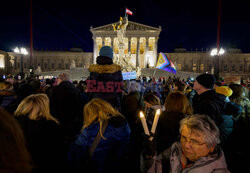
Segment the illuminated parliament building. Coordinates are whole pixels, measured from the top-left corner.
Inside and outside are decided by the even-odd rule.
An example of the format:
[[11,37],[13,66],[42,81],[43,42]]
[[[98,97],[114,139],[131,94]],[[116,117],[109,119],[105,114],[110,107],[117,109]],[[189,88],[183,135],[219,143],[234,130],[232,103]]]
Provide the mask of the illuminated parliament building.
[[[93,52],[85,52],[80,48],[73,48],[69,50],[56,49],[58,50],[44,49],[33,49],[32,63],[33,69],[41,68],[41,72],[50,72],[64,70],[69,70],[74,63],[74,68],[80,68],[87,69],[93,62],[94,64],[100,48],[104,45],[108,45],[112,47],[115,54],[118,54],[118,43],[117,34],[113,29],[112,24],[118,24],[116,23],[110,24],[94,28],[90,26],[90,32],[92,33],[93,45]],[[160,38],[161,27],[154,27],[130,21],[129,21],[126,29],[125,46],[125,54],[129,54],[134,61],[136,65],[143,69],[146,68],[154,68],[156,64],[159,53],[158,50],[158,41]],[[210,49],[199,49],[187,50],[182,48],[180,49],[176,49],[171,53],[166,53],[173,63],[178,71],[198,73],[213,72],[214,64],[215,64],[214,57],[210,56]],[[224,54],[219,57],[219,62],[220,76],[239,76],[245,79],[250,78],[250,53],[243,53],[238,49],[230,49]],[[21,58],[22,55],[12,52],[0,51],[0,72],[7,74],[16,74],[20,72],[21,64],[23,64],[23,71],[28,74],[30,66],[30,54],[26,55]],[[22,58],[24,62],[20,62]]]

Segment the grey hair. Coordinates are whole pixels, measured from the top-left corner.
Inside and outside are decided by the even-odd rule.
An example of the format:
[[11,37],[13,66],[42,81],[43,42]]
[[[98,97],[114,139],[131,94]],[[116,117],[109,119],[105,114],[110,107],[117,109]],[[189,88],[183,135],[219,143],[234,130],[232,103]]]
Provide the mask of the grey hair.
[[219,134],[219,130],[216,125],[215,123],[209,116],[205,115],[196,114],[194,115],[188,116],[180,121],[180,130],[179,128],[180,135],[182,130],[184,125],[185,125],[192,130],[196,130],[204,134],[204,139],[206,143],[208,148],[215,146],[220,143]]
[[61,73],[61,75],[60,73],[58,77],[63,81],[68,81],[69,79],[69,75],[66,73]]

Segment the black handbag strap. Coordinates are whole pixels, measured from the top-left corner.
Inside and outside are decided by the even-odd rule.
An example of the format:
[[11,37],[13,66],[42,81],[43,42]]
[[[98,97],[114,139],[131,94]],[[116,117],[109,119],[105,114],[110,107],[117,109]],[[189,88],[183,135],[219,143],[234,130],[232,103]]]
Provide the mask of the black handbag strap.
[[[91,159],[93,155],[93,154],[101,139],[101,135],[99,130],[98,133],[93,142],[90,148],[89,149],[89,155]],[[102,127],[102,133],[104,134],[105,131],[107,127],[108,123],[108,121],[104,121]]]

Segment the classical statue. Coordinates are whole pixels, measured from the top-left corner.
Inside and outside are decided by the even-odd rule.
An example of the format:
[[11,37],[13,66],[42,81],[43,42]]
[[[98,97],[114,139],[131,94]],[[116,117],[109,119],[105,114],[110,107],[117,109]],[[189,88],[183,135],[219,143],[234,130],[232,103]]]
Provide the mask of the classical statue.
[[38,65],[37,69],[35,70],[35,74],[38,74],[39,75],[42,71],[40,66]]
[[116,24],[113,24],[113,28],[115,32],[116,30],[119,44],[124,44],[124,40],[127,24],[128,26],[128,20],[126,16],[125,18],[125,22],[122,17],[120,17],[119,24],[117,27]]
[[77,67],[76,66],[75,61],[73,59],[71,62],[70,69],[73,68]]
[[118,50],[119,54],[115,56],[114,62],[122,67],[122,71],[125,72],[137,71],[138,73],[136,74],[140,75],[140,67],[136,68],[132,61],[131,52],[128,52],[128,54],[125,54],[125,39],[126,29],[128,25],[128,18],[126,15],[124,18],[120,17],[119,24],[119,25],[114,24],[112,25],[115,32],[117,32],[118,44]]

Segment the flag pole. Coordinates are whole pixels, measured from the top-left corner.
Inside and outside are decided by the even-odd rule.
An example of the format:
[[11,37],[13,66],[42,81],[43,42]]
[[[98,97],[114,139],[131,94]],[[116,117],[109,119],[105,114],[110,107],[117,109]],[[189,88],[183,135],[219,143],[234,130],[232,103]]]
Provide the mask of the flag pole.
[[156,70],[157,69],[156,67],[153,74],[153,78],[155,76]]

